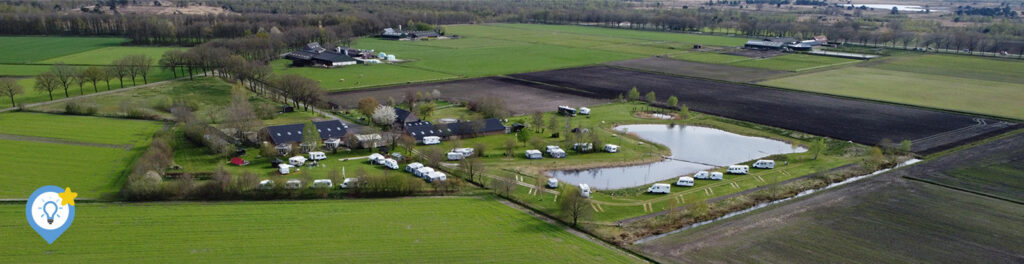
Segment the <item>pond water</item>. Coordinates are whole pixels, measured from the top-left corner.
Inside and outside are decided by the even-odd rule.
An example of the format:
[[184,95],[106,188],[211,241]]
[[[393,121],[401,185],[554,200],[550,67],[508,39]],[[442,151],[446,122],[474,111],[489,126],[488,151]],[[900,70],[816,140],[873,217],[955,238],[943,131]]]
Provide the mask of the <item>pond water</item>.
[[[765,138],[745,136],[711,128],[692,126],[646,125],[626,125],[615,127],[616,130],[635,134],[643,139],[667,146],[673,154],[667,159],[649,164],[617,167],[574,170],[548,171],[548,175],[572,184],[586,183],[595,189],[615,189],[639,186],[684,175],[690,175],[697,171],[727,166],[772,155],[807,151],[803,148],[793,149],[791,145],[785,142]],[[625,148],[647,148],[639,146],[621,146]]]
[[[845,7],[861,8],[859,7],[864,6],[870,8],[882,10],[890,10],[894,7],[896,7],[898,11],[919,12],[923,12],[927,10],[924,7],[915,5],[907,5],[885,4],[849,4]],[[940,11],[933,9],[929,11]]]

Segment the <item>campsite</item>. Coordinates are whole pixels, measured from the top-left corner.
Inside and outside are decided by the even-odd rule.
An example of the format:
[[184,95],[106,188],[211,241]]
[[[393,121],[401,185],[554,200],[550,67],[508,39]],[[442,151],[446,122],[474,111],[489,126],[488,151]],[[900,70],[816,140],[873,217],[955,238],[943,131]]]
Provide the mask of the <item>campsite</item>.
[[[291,3],[225,0],[207,3],[159,1],[86,5],[74,2],[0,4],[0,141],[0,225],[1,263],[62,262],[100,263],[153,262],[633,263],[750,262],[1013,262],[1020,259],[1022,183],[1024,54],[1017,17],[989,18],[966,14],[998,5],[983,2],[970,9],[934,5],[934,14],[834,6],[824,3],[573,1],[360,2],[299,0]],[[21,209],[34,190],[48,184],[77,191],[78,220],[59,240],[49,245],[24,224]]]

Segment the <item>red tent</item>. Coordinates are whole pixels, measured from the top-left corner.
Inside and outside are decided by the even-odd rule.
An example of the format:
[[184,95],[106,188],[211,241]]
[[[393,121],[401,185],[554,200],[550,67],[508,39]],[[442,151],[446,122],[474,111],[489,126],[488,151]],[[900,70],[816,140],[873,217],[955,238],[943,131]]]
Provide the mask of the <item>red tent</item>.
[[238,157],[235,157],[231,159],[231,163],[238,166],[243,166],[248,164],[248,162]]

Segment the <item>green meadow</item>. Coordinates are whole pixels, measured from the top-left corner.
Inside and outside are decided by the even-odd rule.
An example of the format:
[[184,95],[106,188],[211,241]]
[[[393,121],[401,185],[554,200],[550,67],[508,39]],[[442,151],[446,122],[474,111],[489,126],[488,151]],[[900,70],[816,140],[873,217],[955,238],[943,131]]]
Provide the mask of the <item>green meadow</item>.
[[0,182],[4,183],[0,190],[0,198],[25,199],[37,188],[46,185],[53,185],[72,188],[82,198],[101,198],[105,194],[119,190],[123,172],[128,168],[140,149],[128,150],[122,148],[100,147],[81,145],[10,140],[0,139],[0,164],[4,169],[0,171]]
[[0,36],[0,43],[3,43],[3,49],[0,49],[0,63],[14,63],[19,64],[39,62],[48,59],[82,52],[99,48],[117,46],[126,41],[126,39],[109,37],[61,37],[39,36]]
[[633,263],[641,261],[580,237],[487,197],[450,197],[327,201],[323,200],[305,201],[109,204],[77,203],[74,226],[52,245],[47,245],[25,222],[23,204],[0,205],[0,233],[6,234],[0,244],[0,263],[43,262],[106,263],[121,262],[210,262],[278,263],[294,261],[364,263],[477,263],[501,261],[528,263]]

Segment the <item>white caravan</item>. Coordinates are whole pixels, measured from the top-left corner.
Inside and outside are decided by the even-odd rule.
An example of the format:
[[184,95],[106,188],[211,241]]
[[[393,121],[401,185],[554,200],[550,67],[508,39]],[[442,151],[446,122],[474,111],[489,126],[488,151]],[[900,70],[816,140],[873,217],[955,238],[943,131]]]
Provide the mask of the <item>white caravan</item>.
[[287,189],[296,189],[300,188],[302,184],[300,180],[296,179],[291,179],[287,181],[285,187]]
[[676,183],[674,183],[678,186],[690,187],[694,186],[694,179],[695,178],[683,176],[685,177],[679,177]]
[[647,192],[650,193],[658,193],[667,194],[671,192],[671,187],[669,184],[661,183],[657,183],[652,186],[648,188]]
[[698,179],[708,179],[709,175],[709,172],[707,171],[699,171],[693,175],[693,178]]
[[714,180],[721,180],[724,178],[722,172],[711,172],[709,176],[709,179]]
[[464,158],[464,154],[463,153],[455,152],[450,152],[446,154],[448,160],[451,161],[461,160]]
[[315,179],[311,187],[314,188],[318,188],[329,189],[333,187],[333,182],[329,179]]
[[547,187],[550,188],[558,188],[559,181],[555,178],[549,178],[547,181]]
[[446,174],[445,174],[441,172],[435,171],[430,173],[424,178],[426,182],[431,183],[435,181],[446,181]]
[[604,146],[604,150],[607,152],[612,153],[617,153],[620,146],[612,144],[607,144]]
[[542,152],[538,150],[532,149],[530,150],[526,150],[525,154],[526,158],[531,159],[542,159],[543,157]]
[[345,178],[341,184],[340,186],[343,190],[344,189],[355,187],[357,180],[356,178]]
[[730,165],[728,168],[728,173],[733,174],[748,174],[749,172],[749,166],[745,165]]
[[410,173],[414,173],[419,169],[424,167],[425,166],[421,163],[417,162],[412,162],[414,163],[410,163],[405,167],[405,171]]
[[269,180],[262,180],[259,184],[259,188],[265,190],[272,189],[274,186],[275,185],[273,181],[268,179]]
[[431,145],[440,144],[441,142],[441,138],[438,136],[426,136],[424,137],[423,137],[422,141],[424,145]]
[[289,158],[289,164],[295,166],[299,166],[303,165],[306,161],[307,160],[305,157],[301,156],[296,156]]
[[324,160],[327,158],[324,152],[309,152],[309,160],[320,161],[320,160]]
[[765,169],[771,169],[775,167],[775,163],[774,160],[758,160],[754,163],[753,163],[752,167],[756,168]]
[[395,170],[399,169],[399,165],[397,161],[393,159],[389,158],[385,158],[384,161],[383,165],[388,168],[394,170]]
[[580,183],[582,184],[579,184],[580,191],[580,195],[583,197],[590,198],[591,191],[590,186],[584,183]]
[[293,165],[287,164],[279,164],[278,166],[279,172],[280,174],[285,175],[289,174],[292,167],[294,167]]

